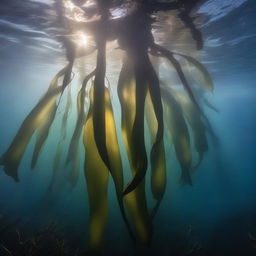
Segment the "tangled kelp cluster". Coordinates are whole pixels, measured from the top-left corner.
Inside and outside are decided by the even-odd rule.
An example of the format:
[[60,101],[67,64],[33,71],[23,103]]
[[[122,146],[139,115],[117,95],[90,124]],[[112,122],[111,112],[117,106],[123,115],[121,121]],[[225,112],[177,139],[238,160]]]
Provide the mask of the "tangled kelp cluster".
[[[181,169],[181,183],[192,184],[191,174],[200,163],[208,148],[207,133],[214,135],[208,120],[202,109],[202,103],[206,103],[203,94],[197,91],[213,91],[212,80],[206,69],[197,59],[182,52],[172,51],[156,42],[158,27],[161,22],[157,15],[162,12],[168,17],[175,17],[177,22],[187,29],[193,43],[198,51],[203,47],[202,36],[190,14],[199,1],[195,0],[163,1],[109,1],[100,0],[96,1],[60,0],[55,3],[59,24],[65,32],[57,37],[66,51],[67,64],[53,79],[47,91],[24,121],[10,146],[0,159],[6,173],[18,181],[18,168],[32,135],[36,132],[36,141],[31,163],[31,168],[35,166],[48,136],[64,93],[68,96],[63,116],[59,143],[53,166],[53,177],[50,188],[55,184],[63,143],[67,136],[66,130],[72,98],[71,92],[72,80],[75,74],[74,66],[77,59],[83,58],[91,60],[96,53],[96,65],[84,78],[77,96],[77,119],[65,162],[73,166],[68,179],[73,186],[77,183],[80,166],[80,157],[79,142],[82,136],[85,151],[84,170],[87,186],[90,210],[89,249],[92,253],[96,253],[101,249],[108,211],[108,200],[107,195],[109,176],[113,179],[117,198],[122,216],[133,242],[150,245],[153,231],[152,223],[165,192],[167,176],[165,146],[163,138],[165,133],[169,134]],[[122,56],[122,64],[117,84],[117,93],[121,108],[121,118],[122,138],[118,136],[117,129],[120,124],[116,121],[113,105],[112,85],[108,84],[106,75],[107,67],[107,49],[113,42],[119,57]],[[120,139],[123,140],[126,153],[129,161],[132,179],[125,187],[124,180],[124,171],[120,146]],[[151,167],[151,190],[156,203],[150,212],[147,202],[147,194],[145,188],[145,177]],[[86,34],[92,43],[89,47],[82,48],[75,36],[81,31]],[[162,79],[163,65],[179,82],[179,86],[170,79]],[[148,157],[145,139],[146,126],[149,130],[151,142],[150,153]],[[193,166],[192,155],[193,145],[198,154],[198,161]],[[191,82],[194,77],[195,82]]]

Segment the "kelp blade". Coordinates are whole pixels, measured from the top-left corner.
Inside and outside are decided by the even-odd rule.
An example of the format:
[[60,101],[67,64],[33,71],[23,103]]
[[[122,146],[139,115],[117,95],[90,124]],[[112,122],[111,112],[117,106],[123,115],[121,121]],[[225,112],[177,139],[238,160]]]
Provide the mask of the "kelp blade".
[[200,114],[195,107],[188,97],[184,94],[180,92],[175,92],[175,97],[180,104],[184,113],[184,115],[192,129],[194,138],[195,148],[199,155],[198,162],[194,165],[193,169],[197,168],[203,159],[204,154],[208,151],[208,143],[206,133],[207,130],[205,125]]
[[102,247],[106,222],[108,213],[108,205],[107,192],[108,184],[109,172],[101,158],[98,151],[94,137],[93,121],[92,116],[92,111],[90,111],[88,116],[86,122],[84,129],[84,138],[83,138],[86,154],[84,169],[87,186],[90,213],[89,220],[89,239],[88,243],[90,252],[95,253],[99,252]]
[[202,87],[207,89],[207,90],[212,92],[214,88],[213,82],[211,77],[209,73],[206,68],[205,68],[203,64],[202,64],[194,58],[190,56],[185,55],[180,53],[174,53],[172,54],[180,56],[184,58],[193,66],[199,71],[201,75],[201,79],[198,79],[197,75],[192,77],[197,80]]
[[[131,168],[131,172],[133,176],[136,171],[133,160],[134,156],[133,155],[135,152],[131,149],[132,145],[131,144],[132,132],[135,116],[136,109],[135,82],[134,76],[133,69],[130,64],[128,59],[126,59],[120,73],[118,84],[118,92],[119,100],[121,105],[122,125],[122,133],[126,150]],[[150,244],[151,240],[152,232],[152,225],[147,206],[145,190],[145,181],[143,180],[133,191],[125,195],[124,196],[124,200],[131,222],[134,232],[139,243],[146,244]]]
[[[166,164],[164,144],[162,140],[157,146],[156,150],[155,150],[154,154],[151,154],[151,187],[152,193],[157,202],[154,208],[153,208],[151,216],[153,217],[156,213],[161,201],[165,191],[166,185]],[[150,97],[147,94],[146,103],[146,118],[150,134],[151,139],[151,143],[152,145],[155,140],[157,135],[157,122],[152,104]]]
[[83,128],[83,127],[85,123],[87,112],[85,109],[85,103],[87,99],[89,102],[89,97],[88,93],[86,93],[87,84],[91,77],[95,74],[95,70],[88,74],[83,81],[82,87],[81,88],[77,96],[77,112],[78,114],[75,129],[74,131],[69,145],[68,152],[66,159],[66,164],[70,163],[71,161],[71,171],[68,177],[68,179],[73,187],[74,186],[75,186],[77,182],[79,174],[80,162],[79,146],[79,142]]
[[86,92],[87,85],[89,80],[91,79],[94,74],[95,76],[95,70],[93,71],[87,75],[84,80],[81,88],[77,96],[77,112],[78,114],[75,129],[73,134],[71,140],[69,147],[68,152],[66,159],[66,164],[67,164],[71,161],[76,158],[77,154],[78,147],[79,141],[83,128],[86,118],[87,113],[86,113],[84,108],[85,106],[85,100],[89,100],[89,96]]
[[35,148],[33,154],[31,163],[31,167],[34,168],[36,164],[41,151],[44,144],[49,134],[49,131],[52,124],[54,120],[55,115],[57,110],[56,100],[57,98],[57,94],[56,97],[51,100],[53,101],[49,102],[48,111],[47,111],[43,121],[39,128],[38,127],[37,134]]
[[162,88],[163,94],[162,92],[163,98],[167,107],[169,118],[170,116],[170,122],[169,127],[173,141],[176,154],[181,167],[182,172],[181,181],[186,184],[192,184],[192,182],[190,174],[190,170],[192,162],[192,154],[190,146],[190,138],[189,133],[186,122],[183,115],[181,107],[179,105],[171,93],[167,88]]
[[[97,169],[97,165],[101,164],[101,167],[110,172],[113,179],[116,191],[118,201],[122,216],[125,223],[132,238],[133,236],[130,226],[126,217],[123,201],[122,193],[123,191],[123,171],[121,158],[119,148],[119,146],[116,134],[115,123],[111,102],[109,91],[106,87],[105,90],[105,116],[106,124],[105,129],[106,135],[106,146],[107,152],[109,156],[109,161],[110,169],[107,168],[105,164],[102,160],[97,149],[95,140],[90,142],[90,147],[85,144],[86,148],[86,159],[93,153],[95,159],[97,154],[97,160],[100,163],[94,164]],[[92,122],[92,117],[93,113],[91,110],[95,101],[93,97],[94,96],[93,91],[94,88],[91,89],[91,100],[90,111],[89,116],[86,122],[84,140],[86,144],[88,139],[87,136],[94,135],[93,123],[91,123],[91,132],[88,131],[86,127],[87,127],[89,121]],[[85,165],[85,169],[87,168],[88,164],[86,160]],[[93,169],[93,161],[90,168]],[[103,226],[102,228],[102,234],[103,232]]]
[[35,153],[34,162],[36,162],[37,157],[43,144],[47,136],[47,127],[50,123],[50,119],[45,120],[49,113],[49,110],[52,114],[54,111],[53,106],[56,98],[61,92],[62,88],[58,86],[58,81],[60,77],[64,75],[68,67],[68,65],[58,72],[52,80],[47,91],[44,96],[40,99],[38,103],[32,110],[23,122],[17,133],[10,146],[1,158],[0,163],[5,166],[5,170],[6,174],[12,177],[18,182],[18,168],[21,160],[28,144],[32,136],[36,129],[42,125],[44,126],[44,130],[42,127],[42,136],[36,150],[38,153]]
[[106,133],[106,143],[107,149],[110,168],[110,172],[113,179],[116,191],[118,201],[122,216],[125,223],[128,229],[128,231],[132,239],[134,239],[134,237],[130,227],[130,225],[127,219],[124,207],[123,200],[123,184],[124,186],[123,177],[123,170],[121,157],[116,132],[114,116],[111,101],[109,89],[105,88],[105,113],[106,127],[105,125]]
[[53,103],[55,99],[55,96],[59,94],[62,88],[53,89],[43,97],[35,107],[29,114],[23,122],[19,130],[7,151],[4,154],[1,158],[1,164],[5,166],[5,170],[6,174],[12,177],[18,182],[18,168],[23,155],[29,142],[31,137],[37,128],[44,122],[45,118],[49,113],[49,108]]
[[102,159],[106,166],[110,169],[109,161],[107,151],[106,145],[105,122],[105,83],[106,61],[106,41],[105,40],[98,42],[98,46],[97,63],[95,72],[94,87],[93,93],[94,95],[94,102],[92,110],[93,112],[93,122],[94,134],[96,134],[95,139],[98,151]]
[[129,193],[135,189],[143,180],[145,176],[147,169],[147,155],[145,146],[144,129],[144,116],[145,102],[147,90],[147,71],[148,69],[143,66],[143,59],[134,64],[134,74],[136,86],[135,87],[135,115],[132,128],[131,135],[130,139],[129,137],[130,145],[132,166],[137,170],[134,172],[132,180],[129,182],[124,191],[124,195]]
[[152,47],[152,49],[160,54],[160,56],[165,57],[173,66],[176,71],[183,86],[189,97],[200,113],[205,119],[207,119],[205,115],[201,109],[195,97],[192,89],[184,73],[180,64],[173,55],[175,54],[159,45],[155,44],[153,44]]

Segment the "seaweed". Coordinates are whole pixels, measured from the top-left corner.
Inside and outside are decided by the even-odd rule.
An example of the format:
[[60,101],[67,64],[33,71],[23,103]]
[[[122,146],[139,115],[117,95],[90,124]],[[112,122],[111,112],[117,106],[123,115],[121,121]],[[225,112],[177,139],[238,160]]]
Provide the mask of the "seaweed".
[[[65,16],[65,8],[69,8],[64,1],[56,1],[56,11],[58,15],[58,21],[64,32],[56,36],[63,46],[67,62],[66,66],[53,78],[48,90],[39,102],[25,119],[10,146],[0,159],[0,163],[4,165],[6,174],[18,181],[18,168],[30,140],[36,131],[37,137],[30,167],[34,168],[50,132],[65,91],[67,91],[67,100],[61,122],[60,135],[55,156],[53,160],[52,175],[48,191],[52,190],[53,186],[60,177],[59,172],[63,158],[67,167],[71,166],[67,179],[73,187],[77,184],[80,170],[80,160],[84,161],[84,171],[89,201],[89,225],[88,254],[100,255],[104,241],[104,235],[108,214],[108,189],[109,179],[113,180],[119,208],[128,232],[135,245],[140,244],[150,246],[153,234],[153,222],[165,193],[167,182],[167,160],[170,156],[166,155],[163,136],[169,132],[181,170],[181,183],[192,184],[192,173],[198,167],[209,147],[207,133],[217,139],[203,108],[204,105],[216,110],[202,95],[198,93],[184,71],[183,62],[188,64],[199,73],[202,79],[194,79],[203,92],[212,92],[214,88],[212,79],[208,71],[197,59],[182,52],[172,51],[156,42],[153,33],[153,28],[158,12],[176,13],[177,17],[190,32],[197,49],[203,48],[203,37],[194,23],[191,13],[199,1],[195,0],[179,0],[170,2],[154,1],[97,1],[88,21],[73,20]],[[117,51],[123,55],[117,86],[118,97],[121,108],[121,123],[122,135],[118,136],[118,123],[113,106],[113,100],[109,90],[113,87],[112,82],[105,86],[108,63],[107,48],[115,39],[118,45]],[[85,76],[76,97],[77,107],[77,116],[71,138],[67,130],[67,124],[70,119],[72,96],[71,91],[77,58],[85,58],[96,50],[96,64],[92,71]],[[179,89],[172,88],[172,80],[166,84],[160,81],[161,72],[154,67],[152,56],[161,64],[163,58],[169,62],[170,68],[179,78]],[[80,52],[72,35],[81,30],[89,34],[95,47]],[[127,153],[131,178],[125,186],[122,151]],[[151,191],[155,202],[150,212],[146,179],[151,166]],[[130,9],[127,13],[114,19],[111,13],[117,7]],[[149,150],[145,138],[145,119],[146,117],[151,140]],[[79,144],[82,135],[85,155],[80,154]],[[194,148],[198,155],[197,162],[193,164],[192,152]],[[68,150],[65,156],[64,143],[68,139]],[[77,2],[72,5],[79,5],[80,11],[87,9]],[[64,247],[61,240],[57,246],[61,251]],[[4,246],[5,253],[13,253],[8,247]],[[121,138],[125,142],[123,151],[120,142]],[[195,247],[188,254],[193,255]],[[92,79],[91,87],[87,86]],[[85,110],[87,103],[89,107]]]
[[[56,255],[63,256],[74,255],[78,256],[83,254],[78,249],[74,250],[64,237],[61,230],[59,228],[56,223],[51,223],[41,228],[37,231],[33,231],[30,235],[25,233],[24,228],[17,229],[17,222],[13,225],[8,227],[6,231],[4,235],[1,235],[0,254],[4,256],[21,256],[19,255],[34,256],[50,255],[54,256]],[[8,231],[8,236],[6,233]]]

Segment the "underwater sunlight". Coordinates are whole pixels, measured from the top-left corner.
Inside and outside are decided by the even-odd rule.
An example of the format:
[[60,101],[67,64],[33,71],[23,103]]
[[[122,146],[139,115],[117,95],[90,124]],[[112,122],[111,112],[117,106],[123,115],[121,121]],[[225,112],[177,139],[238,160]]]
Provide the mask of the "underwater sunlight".
[[174,255],[205,255],[209,256],[246,255],[256,255],[256,163],[255,159],[256,99],[255,79],[256,57],[256,21],[254,17],[256,5],[253,0],[42,0],[11,1],[3,0],[0,9],[0,72],[1,76],[0,97],[1,110],[0,151],[1,189],[0,204],[0,255],[78,255]]

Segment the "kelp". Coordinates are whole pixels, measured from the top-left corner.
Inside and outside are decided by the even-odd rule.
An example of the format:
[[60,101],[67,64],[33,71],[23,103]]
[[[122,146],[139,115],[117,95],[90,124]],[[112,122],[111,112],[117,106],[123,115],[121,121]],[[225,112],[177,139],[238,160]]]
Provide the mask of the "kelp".
[[73,186],[77,183],[79,172],[80,167],[79,150],[79,142],[82,132],[84,124],[86,119],[85,104],[85,100],[88,99],[88,94],[87,96],[86,90],[88,82],[95,74],[95,70],[86,76],[82,84],[82,86],[77,96],[77,112],[78,114],[75,129],[72,136],[69,146],[67,155],[66,160],[66,164],[72,163],[71,170],[70,174],[69,174],[68,178],[72,186]]
[[[157,12],[174,11],[167,14],[178,16],[179,23],[183,24],[198,49],[204,47],[201,32],[197,29],[191,14],[192,10],[198,2],[197,0],[180,0],[168,2],[158,1],[107,1],[98,0],[89,11],[81,1],[56,0],[56,10],[62,30],[56,37],[65,50],[67,65],[53,79],[47,92],[26,118],[10,146],[1,158],[1,164],[5,166],[5,172],[18,181],[17,169],[32,136],[36,131],[36,141],[31,163],[31,167],[35,166],[50,132],[65,91],[67,91],[67,99],[60,127],[59,140],[52,167],[52,176],[49,187],[51,191],[56,181],[64,174],[60,170],[61,160],[65,159],[66,168],[70,168],[67,178],[73,187],[79,178],[80,162],[84,161],[84,171],[87,187],[89,206],[89,254],[99,254],[104,241],[104,234],[108,213],[108,188],[109,178],[113,179],[115,192],[122,217],[131,238],[137,244],[150,245],[153,234],[153,221],[165,193],[167,182],[167,160],[173,156],[165,153],[164,133],[170,133],[176,157],[181,168],[181,183],[192,184],[191,175],[202,160],[209,147],[207,133],[216,137],[203,108],[204,104],[215,109],[204,97],[204,93],[213,91],[213,82],[207,70],[198,60],[182,51],[171,51],[163,47],[154,33],[152,24],[157,25]],[[121,123],[122,133],[121,138],[117,136],[118,119],[115,120],[113,108],[113,95],[109,93],[113,89],[112,80],[106,88],[108,58],[112,59],[107,53],[109,45],[115,45],[117,53],[124,55],[117,85],[117,91],[121,109]],[[84,77],[80,90],[71,90],[72,80],[77,58],[84,57],[96,49],[96,64],[93,71]],[[172,81],[160,85],[159,76],[162,80],[161,65],[163,59],[167,60],[178,79],[179,89],[173,88]],[[70,117],[71,99],[76,92],[77,116],[71,138],[66,130]],[[90,50],[76,45],[75,34],[85,31],[93,42]],[[151,169],[150,188],[155,203],[152,207],[148,202],[147,180],[149,165]],[[131,178],[125,187],[124,174],[126,169],[130,170]],[[145,141],[145,118],[150,135],[150,144]],[[124,168],[122,162],[122,151],[126,152],[129,164]],[[81,155],[79,144],[82,133],[85,156]],[[114,16],[117,7],[128,11],[119,16]],[[196,164],[192,156],[193,148],[198,153],[198,159]],[[191,74],[186,73],[183,64],[188,64],[192,70]],[[155,70],[152,54],[159,65],[159,70]],[[88,21],[81,20],[81,14],[84,10],[85,19],[90,17]],[[74,15],[66,16],[65,8],[69,8],[69,12]],[[124,149],[120,148],[120,138],[124,141]],[[64,144],[68,138],[67,156]],[[92,82],[90,91],[87,84],[91,78]],[[202,79],[198,79],[193,71],[197,72]],[[113,60],[117,56],[113,50]],[[190,80],[196,81],[196,87]],[[88,102],[88,109],[84,109]],[[80,13],[75,13],[78,8]],[[90,64],[92,59],[87,59]]]
[[[152,103],[148,93],[146,100],[145,112],[146,116],[147,123],[150,134],[151,142],[152,146],[155,140],[155,150],[151,150],[151,159],[150,157],[151,164],[151,189],[153,196],[156,201],[155,205],[151,212],[151,216],[153,219],[157,212],[160,205],[165,192],[167,179],[166,170],[166,160],[164,142],[162,138],[158,144],[157,142],[157,135],[159,135],[159,131],[163,132],[164,127],[163,126],[163,120],[157,121],[156,117],[159,116],[163,118],[163,108],[161,103],[161,107],[160,113],[155,112]],[[156,72],[159,74],[160,63],[158,58],[151,56],[150,55],[150,59],[153,67],[153,76],[157,76]],[[160,84],[159,78],[155,79],[156,87],[160,89],[159,82]],[[161,95],[157,102],[162,103]],[[158,127],[158,123],[160,123],[160,127]]]
[[[190,56],[189,56],[179,53],[174,52],[173,54],[179,56],[186,59],[188,63],[189,63],[194,67],[200,72],[202,77],[202,81],[200,81],[200,85],[207,90],[211,92],[212,92],[214,88],[212,79],[209,73],[205,67],[198,61],[194,58]],[[195,78],[196,80],[196,77]]]
[[136,101],[135,110],[135,115],[131,135],[130,139],[131,141],[130,147],[132,164],[136,170],[132,180],[127,186],[124,191],[124,195],[134,190],[143,179],[146,173],[147,169],[147,157],[145,145],[144,130],[144,111],[145,101],[147,89],[147,81],[145,80],[146,70],[138,68],[137,70],[136,67],[134,71],[135,83],[136,83],[135,90],[135,103]]
[[[52,255],[67,256],[72,255],[74,256],[83,255],[79,249],[74,250],[73,246],[68,240],[64,240],[64,235],[60,225],[56,223],[43,224],[43,226],[38,229],[32,228],[30,224],[25,224],[19,225],[19,223],[12,222],[11,225],[5,225],[4,229],[4,233],[0,233],[0,255],[5,256],[9,256],[24,255],[29,256]],[[8,218],[4,218],[4,220],[9,222]],[[0,225],[2,230],[2,219]]]
[[198,1],[196,0],[189,0],[191,1],[186,1],[186,6],[185,3],[179,11],[179,16],[181,20],[188,29],[190,29],[191,34],[193,39],[195,40],[197,49],[200,50],[203,48],[203,43],[202,34],[200,30],[198,30],[194,23],[193,19],[190,15],[190,14],[193,9],[198,3]]
[[57,110],[57,106],[56,101],[55,99],[50,106],[50,104],[48,113],[46,117],[45,118],[44,123],[38,128],[36,142],[35,147],[32,158],[31,164],[31,168],[34,168],[37,162],[39,155],[44,144],[49,134],[49,131],[52,124],[54,120],[55,115]]
[[[131,142],[129,146],[132,153],[131,160],[136,170],[132,180],[129,182],[124,191],[124,195],[127,194],[136,188],[144,178],[146,174],[148,165],[144,137],[144,118],[145,100],[148,89],[149,91],[157,121],[157,134],[151,150],[151,158],[156,154],[159,146],[163,138],[163,111],[162,107],[159,80],[149,59],[148,52],[148,47],[153,39],[150,29],[150,23],[153,21],[140,10],[133,15],[136,17],[127,17],[124,21],[123,25],[127,28],[124,34],[123,31],[118,31],[119,35],[119,45],[126,53],[133,68],[134,76],[136,85],[135,88],[135,116],[132,131]],[[135,23],[136,19],[138,19],[140,23]],[[143,30],[139,29],[143,26]]]
[[173,142],[176,154],[181,167],[182,173],[181,178],[181,182],[189,184],[192,184],[192,182],[190,174],[190,170],[192,162],[192,153],[190,145],[190,137],[188,129],[186,122],[182,113],[182,109],[181,108],[169,90],[165,88],[162,94],[163,99],[167,107],[168,114],[170,117],[170,122],[169,127]]
[[193,133],[195,148],[198,153],[198,160],[196,164],[194,165],[192,169],[195,170],[200,164],[203,159],[204,154],[208,151],[208,146],[207,137],[206,135],[207,129],[202,119],[197,110],[189,98],[185,95],[181,93],[174,92],[173,95],[175,95],[183,111],[184,115],[192,129]]
[[[66,66],[54,77],[51,83],[47,92],[29,114],[23,122],[17,133],[10,146],[1,158],[0,163],[4,165],[6,174],[12,177],[17,181],[19,180],[17,170],[24,153],[29,142],[32,136],[36,129],[40,127],[40,134],[42,137],[38,137],[36,144],[34,160],[32,166],[35,164],[37,157],[44,142],[48,135],[48,132],[51,125],[52,120],[51,116],[53,115],[55,111],[54,104],[56,104],[56,98],[60,93],[62,89],[61,86],[58,86],[58,79],[63,76],[68,68],[68,66]],[[49,117],[46,119],[44,118]]]
[[104,233],[108,211],[108,205],[107,192],[108,184],[109,172],[107,168],[99,155],[96,143],[94,137],[93,119],[92,114],[92,109],[90,108],[84,129],[84,140],[83,138],[86,153],[84,169],[87,186],[90,213],[89,218],[89,238],[88,245],[91,252],[97,253],[102,246]]
[[[176,70],[182,84],[190,99],[193,103],[195,106],[197,110],[204,120],[207,126],[207,128],[211,134],[216,143],[217,143],[218,139],[215,134],[207,117],[200,106],[194,94],[193,90],[188,81],[184,73],[180,64],[177,60],[173,55],[175,55],[174,53],[168,50],[163,47],[154,43],[150,45],[152,51],[150,52],[154,55],[163,57],[169,60],[172,64],[175,69]],[[202,73],[204,78],[207,83],[208,81],[208,86],[212,91],[213,86],[211,82],[211,78],[209,78],[209,74],[208,73],[202,66],[202,64],[199,64],[196,60],[191,57],[187,57],[186,59],[193,63]],[[185,59],[185,55],[181,54],[181,57],[182,55]]]
[[88,81],[95,75],[95,70],[86,76],[84,80],[81,88],[77,96],[77,112],[78,114],[75,129],[73,134],[71,140],[69,147],[68,152],[66,159],[66,164],[67,164],[74,159],[78,150],[78,145],[79,141],[86,117],[85,106],[85,101],[87,97],[86,93],[87,85]]
[[[91,230],[91,240],[95,236],[96,244],[100,244],[101,238],[104,231],[104,223],[103,219],[106,218],[106,212],[107,198],[100,195],[103,188],[98,189],[96,184],[100,183],[104,183],[105,190],[107,189],[106,178],[107,177],[109,170],[114,182],[117,197],[122,216],[130,234],[133,239],[133,235],[125,213],[122,194],[123,190],[123,177],[121,155],[120,157],[119,147],[116,135],[115,122],[108,89],[104,87],[105,109],[105,116],[106,124],[105,128],[106,138],[106,149],[109,156],[109,161],[110,169],[108,169],[99,154],[96,143],[94,140],[94,135],[92,111],[94,103],[95,105],[93,87],[91,89],[91,101],[90,108],[87,119],[85,123],[84,136],[84,142],[86,154],[86,158],[89,157],[85,164],[85,175],[88,187],[88,192],[90,204],[95,205],[97,204],[97,208],[92,205],[91,214],[90,213],[91,218],[90,225],[94,226],[94,219],[98,216],[102,220],[98,221],[103,224],[97,229],[98,234],[94,234],[94,227]],[[95,161],[97,161],[97,170],[99,174],[95,176]],[[96,210],[104,208],[105,209],[103,215]],[[93,240],[90,242],[93,250],[98,248],[98,246],[95,248]],[[96,193],[101,199],[95,198]],[[91,184],[95,184],[92,188]],[[107,172],[107,175],[103,174]]]
[[180,79],[185,90],[189,96],[193,103],[197,108],[199,110],[200,114],[204,115],[201,109],[196,100],[191,87],[188,82],[186,77],[185,76],[180,64],[179,63],[175,58],[173,55],[174,55],[172,52],[158,45],[154,44],[150,46],[151,47],[153,51],[158,53],[161,56],[166,58],[170,61],[177,72],[178,75]]
[[[31,167],[34,168],[37,162],[39,155],[44,144],[48,136],[49,132],[50,129],[55,117],[58,106],[57,103],[57,94],[52,100],[51,105],[50,103],[48,109],[49,107],[48,113],[44,118],[40,127],[38,128],[36,141],[35,148],[33,154],[31,163]],[[68,116],[69,109],[71,104],[71,92],[69,88],[68,93],[68,97],[64,115],[62,123],[63,129],[65,129]],[[51,84],[51,88],[55,88],[59,85],[57,85],[57,81],[54,81],[56,82]],[[67,65],[63,74],[65,80],[65,75],[68,69],[69,69],[68,65]]]
[[[131,171],[132,175],[135,175],[137,170],[136,163],[133,159],[135,158],[136,151],[132,147],[132,134],[135,120],[136,112],[136,82],[133,68],[128,58],[125,58],[123,64],[122,70],[121,70],[118,82],[118,95],[121,106],[121,113],[122,133],[126,150],[131,167]],[[137,240],[141,243],[146,244],[150,244],[152,235],[152,225],[147,205],[145,190],[145,181],[143,180],[133,191],[125,195],[124,199],[127,210],[130,217],[134,232]]]
[[106,133],[105,129],[106,125],[105,116],[105,85],[106,63],[106,43],[107,39],[106,34],[106,30],[104,30],[108,24],[108,18],[109,14],[106,8],[104,1],[98,1],[100,15],[101,15],[99,30],[100,31],[96,31],[95,37],[95,41],[97,49],[97,58],[95,74],[93,95],[94,102],[92,110],[93,112],[93,127],[95,136],[95,140],[97,147],[99,153],[103,161],[109,170],[111,169],[109,161],[106,143]]
[[[156,203],[151,213],[151,217],[153,218],[156,214],[161,202],[162,198],[163,198],[166,187],[167,178],[166,175],[166,163],[164,143],[163,140],[158,146],[157,150],[151,159],[151,189],[153,196],[156,201]],[[151,141],[152,145],[157,135],[157,121],[154,112],[152,104],[152,103],[147,95],[146,104],[146,118],[150,134]]]

